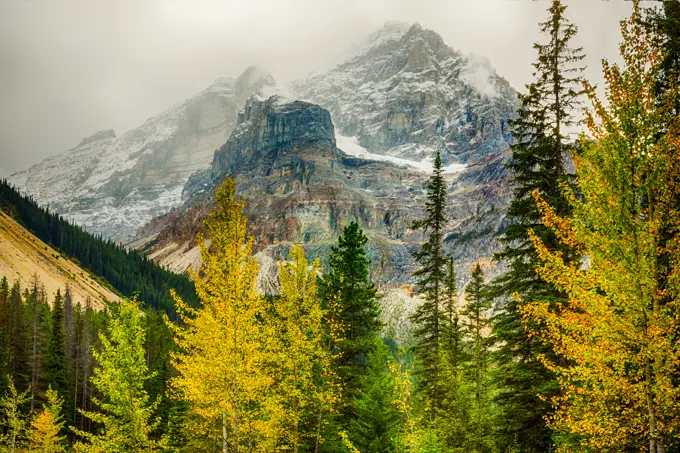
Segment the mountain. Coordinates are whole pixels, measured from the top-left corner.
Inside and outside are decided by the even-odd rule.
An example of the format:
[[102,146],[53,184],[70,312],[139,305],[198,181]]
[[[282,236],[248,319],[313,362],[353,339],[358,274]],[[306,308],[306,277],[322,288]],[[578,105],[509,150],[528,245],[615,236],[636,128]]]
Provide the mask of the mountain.
[[[254,235],[254,250],[261,266],[259,287],[269,294],[278,292],[276,261],[288,258],[288,251],[293,244],[302,243],[311,258],[320,258],[324,265],[343,227],[352,219],[357,219],[369,238],[368,249],[372,278],[387,292],[384,301],[386,322],[393,334],[403,340],[409,313],[417,306],[417,300],[409,296],[411,279],[415,266],[411,255],[424,240],[422,232],[410,229],[413,221],[423,216],[428,174],[415,163],[364,152],[360,159],[339,148],[330,112],[316,105],[301,101],[286,102],[275,96],[264,101],[252,98],[246,105],[230,138],[215,154],[210,168],[193,175],[184,190],[185,203],[166,215],[153,220],[131,246],[144,249],[153,260],[178,273],[201,263],[195,236],[202,228],[202,221],[214,206],[214,190],[228,174],[236,178],[238,196],[244,200],[250,233]],[[497,246],[494,238],[503,226],[502,206],[507,198],[508,183],[503,184],[504,154],[494,153],[476,163],[447,172],[444,177],[449,185],[450,234],[446,237],[446,249],[456,258],[460,277],[465,279],[473,262],[490,255]]]
[[22,281],[24,287],[31,284],[34,276],[44,285],[47,293],[51,296],[59,289],[63,292],[68,284],[76,299],[84,302],[88,297],[96,304],[101,303],[102,299],[113,300],[118,300],[119,296],[113,290],[96,279],[86,270],[39,239],[9,216],[0,211],[0,277],[5,277],[11,282],[18,279]]
[[492,152],[507,149],[511,138],[507,120],[513,117],[517,106],[517,94],[506,80],[499,76],[486,59],[472,55],[466,56],[446,45],[438,34],[417,24],[387,23],[335,67],[324,73],[316,74],[294,84],[295,97],[315,103],[329,110],[339,132],[343,136],[356,137],[359,144],[370,152],[419,161],[433,158],[437,150],[441,151],[445,164],[475,162]]
[[115,240],[127,239],[152,218],[166,213],[180,202],[182,190],[189,176],[210,164],[214,150],[224,143],[231,134],[239,110],[251,95],[267,97],[280,91],[271,75],[259,67],[251,66],[238,79],[220,78],[202,92],[154,117],[148,119],[140,126],[118,137],[113,130],[100,131],[84,139],[75,147],[65,152],[48,158],[25,171],[12,175],[8,180],[44,205],[91,232]]

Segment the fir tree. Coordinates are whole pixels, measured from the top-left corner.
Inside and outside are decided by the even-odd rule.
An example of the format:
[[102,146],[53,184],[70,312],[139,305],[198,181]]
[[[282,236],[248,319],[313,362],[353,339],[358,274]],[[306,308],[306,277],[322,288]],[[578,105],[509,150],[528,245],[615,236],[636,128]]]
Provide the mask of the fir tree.
[[466,288],[466,304],[461,314],[465,318],[464,327],[466,337],[469,342],[470,356],[469,360],[466,364],[466,374],[469,379],[473,393],[471,400],[472,406],[470,412],[470,433],[465,443],[466,451],[482,453],[490,451],[493,447],[491,435],[492,406],[491,401],[491,386],[489,377],[490,367],[490,353],[493,341],[486,332],[489,328],[490,324],[488,313],[492,307],[488,289],[485,284],[483,273],[478,263],[472,273],[470,282]]
[[58,289],[53,302],[52,311],[51,324],[45,368],[47,379],[50,385],[59,395],[62,401],[68,396],[68,384],[66,368],[66,343],[64,329],[64,310],[63,299]]
[[463,444],[469,430],[469,413],[468,409],[471,405],[466,388],[465,378],[462,373],[463,364],[467,362],[469,356],[464,333],[464,327],[456,307],[457,291],[456,277],[453,258],[450,257],[445,281],[444,318],[442,334],[441,368],[442,396],[441,427],[440,434],[446,445],[453,448],[459,447]]
[[433,173],[427,185],[426,217],[413,223],[413,229],[422,229],[424,233],[429,233],[428,239],[413,256],[419,267],[413,274],[417,281],[417,289],[425,301],[418,308],[411,318],[415,326],[413,333],[416,341],[413,349],[419,361],[418,377],[423,395],[430,401],[433,417],[439,408],[441,401],[440,378],[440,351],[443,321],[442,303],[445,299],[445,282],[447,261],[443,253],[443,242],[444,230],[447,220],[445,216],[446,188],[442,175],[442,166],[440,154],[438,152],[434,162]]
[[389,372],[388,366],[394,362],[386,345],[380,340],[376,338],[376,346],[368,358],[368,372],[362,379],[362,391],[360,395],[355,401],[355,411],[358,417],[350,423],[349,437],[353,445],[363,453],[389,453],[398,451],[395,442],[402,428],[402,422],[400,413],[394,402],[396,387],[395,377]]
[[101,350],[92,352],[99,365],[92,376],[92,383],[101,396],[92,399],[100,411],[82,411],[83,415],[101,426],[100,432],[94,434],[73,428],[70,428],[85,441],[76,444],[76,451],[95,453],[142,451],[148,452],[157,451],[157,444],[148,437],[155,428],[156,422],[152,417],[157,402],[150,402],[144,387],[145,382],[150,378],[144,355],[144,345],[145,337],[139,304],[134,300],[124,300],[109,306],[110,316],[106,334],[100,332]]
[[368,240],[356,221],[352,221],[343,229],[343,233],[338,240],[338,245],[331,248],[330,267],[320,285],[325,305],[329,306],[331,298],[338,298],[337,310],[329,310],[330,322],[342,326],[342,338],[338,338],[336,346],[338,349],[335,368],[343,387],[342,402],[343,406],[342,413],[348,419],[354,417],[354,400],[361,385],[362,378],[367,371],[368,363],[367,357],[375,347],[374,339],[382,329],[382,324],[379,318],[380,312],[376,287],[370,279],[365,247]]
[[[517,119],[510,121],[515,141],[512,146],[512,161],[508,166],[512,173],[515,189],[514,197],[508,211],[508,217],[515,222],[506,229],[502,240],[506,248],[494,258],[508,263],[507,272],[494,281],[495,295],[502,298],[505,304],[495,318],[493,329],[500,346],[495,358],[498,364],[495,381],[500,392],[496,400],[501,413],[496,435],[501,449],[515,448],[518,452],[544,452],[552,448],[551,433],[544,420],[551,410],[549,399],[557,390],[554,376],[539,361],[540,354],[550,354],[550,349],[540,343],[534,334],[540,327],[535,324],[524,324],[522,320],[522,305],[527,301],[539,299],[558,301],[564,300],[564,294],[540,277],[536,271],[538,263],[536,251],[528,235],[532,229],[551,250],[561,250],[568,259],[576,259],[574,253],[558,241],[554,233],[542,223],[540,214],[531,193],[535,190],[561,215],[569,215],[571,209],[560,188],[560,181],[573,184],[575,176],[567,172],[567,161],[574,148],[567,135],[567,129],[576,123],[575,114],[582,92],[579,62],[583,59],[582,48],[572,48],[570,44],[577,31],[576,26],[569,22],[565,15],[566,6],[559,0],[553,0],[547,20],[540,24],[540,31],[547,39],[546,44],[536,43],[537,60],[534,64],[534,82],[528,84],[526,93],[518,95],[521,103]],[[516,293],[521,296],[522,303],[512,296]]]
[[10,362],[9,367],[12,380],[18,391],[23,391],[29,388],[30,382],[30,375],[28,351],[27,348],[30,343],[25,306],[22,299],[20,284],[18,280],[13,283],[10,295],[10,314],[8,346],[10,357]]

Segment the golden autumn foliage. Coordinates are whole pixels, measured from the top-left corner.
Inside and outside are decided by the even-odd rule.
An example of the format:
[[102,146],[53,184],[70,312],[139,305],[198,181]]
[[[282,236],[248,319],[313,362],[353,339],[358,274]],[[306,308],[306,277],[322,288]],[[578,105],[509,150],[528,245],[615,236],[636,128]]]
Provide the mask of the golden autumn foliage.
[[326,385],[330,382],[331,355],[325,347],[323,322],[324,314],[317,295],[318,261],[314,261],[310,266],[300,245],[295,245],[291,251],[291,261],[279,264],[280,297],[274,304],[274,315],[271,320],[274,330],[278,334],[273,342],[272,353],[275,357],[274,376],[276,382],[275,397],[280,409],[279,443],[282,450],[299,451],[306,445],[313,446],[316,451],[321,441],[322,424],[325,422],[324,415],[328,413],[338,398],[333,386]]
[[64,446],[66,438],[61,432],[65,423],[61,414],[63,402],[56,392],[50,388],[46,391],[47,403],[43,411],[38,414],[33,420],[30,428],[27,433],[30,451],[38,453],[59,453],[67,451]]
[[[565,439],[559,451],[616,452],[631,448],[658,453],[664,452],[670,438],[680,435],[680,389],[677,384],[680,367],[680,346],[675,339],[680,327],[680,269],[678,247],[679,216],[677,201],[680,190],[680,139],[678,120],[669,113],[672,100],[661,103],[652,90],[662,56],[653,36],[642,27],[640,8],[636,4],[631,18],[622,23],[623,42],[620,48],[624,63],[622,67],[603,62],[607,100],[601,102],[592,86],[586,86],[594,108],[586,114],[589,136],[582,135],[583,152],[574,157],[580,184],[580,196],[569,194],[574,211],[572,218],[561,218],[534,192],[545,224],[555,230],[560,240],[581,252],[587,261],[569,264],[559,252],[550,252],[534,234],[532,239],[543,263],[538,272],[568,295],[569,301],[553,310],[550,303],[538,301],[526,305],[525,316],[543,324],[545,338],[563,360],[561,364],[544,361],[557,374],[563,393],[555,399],[557,412],[550,422]],[[672,94],[677,102],[679,92],[675,89]]]
[[252,238],[246,235],[246,218],[242,215],[243,203],[234,199],[235,182],[228,179],[217,191],[217,207],[205,224],[212,244],[209,248],[200,234],[198,239],[202,260],[201,275],[192,274],[201,304],[200,308],[191,308],[174,293],[178,313],[184,325],[175,327],[176,342],[181,352],[173,356],[173,363],[179,374],[173,381],[173,386],[189,405],[189,413],[185,420],[184,430],[193,451],[213,451],[217,445],[225,452],[249,451],[254,452],[270,451],[274,440],[272,423],[260,415],[268,410],[262,398],[272,384],[272,379],[266,372],[266,339],[271,337],[259,320],[265,313],[264,298],[259,294],[256,284],[259,267],[252,253]]

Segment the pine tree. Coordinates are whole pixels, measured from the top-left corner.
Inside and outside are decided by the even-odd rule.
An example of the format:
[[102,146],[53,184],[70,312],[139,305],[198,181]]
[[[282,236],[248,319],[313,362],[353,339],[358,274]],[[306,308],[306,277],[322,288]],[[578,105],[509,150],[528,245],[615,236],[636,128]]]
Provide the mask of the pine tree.
[[[579,62],[583,59],[582,48],[571,48],[571,42],[578,30],[565,16],[566,6],[559,0],[553,0],[547,20],[540,24],[540,31],[547,39],[546,44],[536,43],[537,60],[534,64],[534,81],[526,87],[526,93],[518,95],[521,103],[517,118],[510,121],[515,142],[512,146],[512,160],[509,165],[515,186],[514,197],[508,210],[508,217],[515,222],[506,229],[502,241],[506,248],[495,256],[495,260],[508,262],[507,272],[494,281],[496,297],[501,297],[505,304],[495,318],[493,329],[500,346],[495,356],[498,367],[495,379],[500,392],[496,400],[500,410],[496,435],[501,450],[513,448],[520,452],[535,453],[548,451],[552,446],[551,432],[543,419],[551,412],[550,404],[545,402],[557,391],[555,377],[539,361],[540,354],[550,354],[550,348],[542,345],[534,334],[541,326],[523,323],[522,308],[525,301],[550,299],[557,303],[564,300],[565,295],[539,276],[536,270],[538,264],[537,253],[529,237],[529,230],[534,231],[550,249],[562,251],[568,259],[576,259],[574,252],[558,241],[554,233],[541,223],[541,216],[531,195],[532,191],[538,190],[546,201],[561,215],[569,215],[571,209],[559,186],[560,182],[574,184],[574,175],[568,172],[568,156],[575,151],[566,130],[577,122],[575,116],[582,93]],[[512,296],[516,293],[521,296],[522,303]]]
[[395,405],[394,398],[396,387],[395,377],[389,372],[389,367],[395,361],[390,357],[388,348],[382,341],[376,338],[376,346],[368,358],[368,372],[362,379],[361,385],[362,391],[359,397],[355,401],[355,411],[358,417],[350,423],[349,438],[361,453],[390,453],[398,451],[395,442],[402,428],[402,419],[398,409]]
[[466,337],[470,344],[470,358],[465,371],[470,380],[473,393],[471,400],[472,406],[470,413],[470,426],[471,432],[466,441],[466,451],[481,453],[492,451],[491,425],[492,413],[490,376],[490,354],[493,340],[486,332],[490,326],[490,320],[488,314],[492,306],[488,290],[485,284],[483,273],[478,263],[472,273],[470,282],[466,287],[466,305],[460,314],[465,318],[464,327]]
[[198,237],[202,258],[201,277],[193,273],[201,306],[198,310],[191,307],[175,294],[178,315],[184,324],[175,328],[175,341],[181,351],[173,356],[173,364],[179,373],[171,384],[189,404],[189,412],[184,419],[184,431],[190,441],[193,451],[213,451],[218,447],[224,452],[235,452],[246,448],[253,451],[264,451],[276,440],[272,435],[273,423],[264,423],[262,412],[267,409],[258,404],[262,395],[269,391],[273,381],[265,372],[269,359],[265,351],[266,340],[274,334],[267,331],[261,320],[266,313],[265,303],[256,286],[259,267],[252,253],[252,237],[247,236],[246,218],[243,214],[243,202],[235,200],[235,181],[228,179],[216,190],[217,206],[205,224],[212,245],[209,250],[202,236]]
[[342,326],[342,335],[334,345],[338,350],[335,361],[335,370],[342,384],[342,413],[345,419],[345,423],[355,416],[353,403],[361,385],[361,380],[367,371],[367,358],[375,346],[374,338],[378,335],[382,328],[377,290],[370,277],[365,247],[368,241],[357,221],[352,221],[343,230],[343,234],[339,237],[337,246],[332,247],[328,272],[323,277],[320,287],[326,308],[331,304],[331,297],[337,302],[337,309],[328,311],[329,323]]
[[126,452],[137,451],[152,452],[158,450],[156,443],[148,438],[158,423],[151,418],[157,402],[150,402],[144,386],[150,375],[144,356],[144,333],[142,315],[137,300],[123,300],[119,303],[110,303],[109,308],[109,320],[106,334],[100,332],[101,351],[93,351],[93,355],[98,364],[91,379],[92,383],[101,396],[93,399],[98,411],[80,411],[83,415],[102,427],[98,433],[94,434],[77,429],[70,428],[84,440],[75,445],[75,451],[93,453]]
[[29,364],[30,362],[27,347],[30,344],[26,313],[26,309],[22,299],[20,284],[18,280],[13,283],[10,295],[10,316],[8,346],[10,361],[9,367],[12,380],[18,391],[23,391],[29,388],[30,382],[30,371]]
[[58,289],[53,302],[52,308],[51,325],[45,367],[46,376],[50,385],[59,395],[62,401],[68,396],[68,385],[66,367],[66,345],[64,329],[64,311],[63,300],[60,290]]
[[29,389],[19,394],[13,382],[10,379],[7,393],[0,401],[0,409],[2,417],[2,423],[4,427],[4,435],[0,435],[0,439],[3,445],[9,453],[13,453],[17,451],[21,451],[25,439],[26,417],[22,412],[26,403],[30,400]]
[[62,415],[62,410],[63,402],[56,391],[49,388],[46,393],[47,403],[44,408],[33,420],[27,434],[29,446],[31,452],[47,453],[61,453],[66,451],[64,446],[66,442],[66,437],[62,433],[65,422]]
[[419,267],[413,274],[417,281],[417,289],[424,301],[417,309],[411,318],[415,326],[413,333],[416,343],[413,349],[419,361],[418,375],[422,394],[428,399],[432,409],[432,415],[435,416],[441,404],[440,361],[440,353],[443,319],[442,305],[445,299],[445,284],[447,261],[443,253],[443,244],[444,230],[447,220],[445,216],[446,188],[442,174],[442,164],[439,151],[434,162],[434,169],[427,186],[426,218],[413,223],[413,229],[422,229],[424,233],[429,233],[428,239],[413,256]]
[[459,447],[463,444],[469,430],[469,413],[468,409],[471,405],[469,398],[469,392],[466,387],[466,377],[462,375],[463,366],[469,359],[468,348],[465,341],[464,327],[456,307],[457,291],[456,277],[453,258],[450,257],[445,281],[444,318],[442,333],[441,367],[442,397],[441,426],[440,435],[446,445],[452,448]]
[[40,391],[40,379],[43,377],[45,337],[45,332],[48,322],[49,307],[44,299],[45,297],[44,289],[39,280],[37,275],[34,275],[32,288],[26,303],[27,307],[29,308],[28,313],[30,333],[30,357],[31,379],[30,383],[31,393],[31,413],[36,410],[37,395]]

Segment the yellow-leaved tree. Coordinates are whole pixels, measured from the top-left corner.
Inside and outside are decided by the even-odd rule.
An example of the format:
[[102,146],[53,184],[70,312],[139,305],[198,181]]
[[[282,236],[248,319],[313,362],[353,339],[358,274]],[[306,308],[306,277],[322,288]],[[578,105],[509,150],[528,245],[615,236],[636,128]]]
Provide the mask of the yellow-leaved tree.
[[535,193],[545,224],[554,229],[561,241],[577,248],[587,261],[569,264],[559,252],[550,252],[534,234],[532,239],[543,262],[538,272],[547,280],[568,294],[569,300],[554,311],[548,302],[529,303],[524,315],[543,324],[545,337],[569,366],[544,361],[557,375],[563,392],[556,399],[557,411],[550,423],[561,433],[560,451],[615,452],[635,450],[664,453],[680,429],[680,393],[677,382],[680,368],[680,343],[676,341],[680,320],[680,255],[678,247],[680,219],[676,201],[680,190],[680,139],[678,119],[672,113],[671,106],[678,104],[677,85],[660,100],[654,91],[662,55],[655,36],[643,27],[640,9],[636,2],[632,17],[622,23],[621,66],[603,62],[607,101],[600,101],[591,85],[586,87],[593,105],[586,121],[590,135],[581,137],[583,150],[575,159],[581,194],[568,193],[574,209],[573,218],[561,218]]
[[46,392],[47,402],[41,412],[35,416],[27,433],[30,451],[34,452],[49,453],[58,453],[65,452],[66,437],[62,433],[65,422],[61,413],[62,411],[63,401],[59,396],[57,392],[50,387]]
[[212,245],[207,245],[202,235],[197,236],[202,260],[201,273],[191,272],[202,307],[192,308],[173,293],[182,325],[174,326],[179,352],[173,355],[173,363],[179,374],[171,383],[189,407],[183,422],[183,431],[189,442],[189,451],[213,451],[219,447],[224,453],[241,451],[256,452],[270,451],[275,437],[271,431],[273,422],[263,415],[269,412],[263,395],[268,392],[272,382],[266,367],[271,359],[267,355],[265,340],[271,336],[262,320],[266,313],[265,303],[256,286],[259,266],[252,254],[252,237],[248,236],[242,201],[235,200],[235,181],[228,179],[216,191],[217,207],[204,224]]
[[273,306],[274,315],[271,320],[276,335],[272,350],[275,356],[274,374],[276,382],[275,399],[280,406],[279,433],[279,448],[292,451],[317,451],[321,440],[321,424],[338,398],[336,387],[327,384],[333,381],[331,374],[331,354],[325,344],[324,313],[317,292],[319,264],[317,259],[310,266],[300,245],[295,245],[291,251],[291,261],[279,263],[280,297]]

